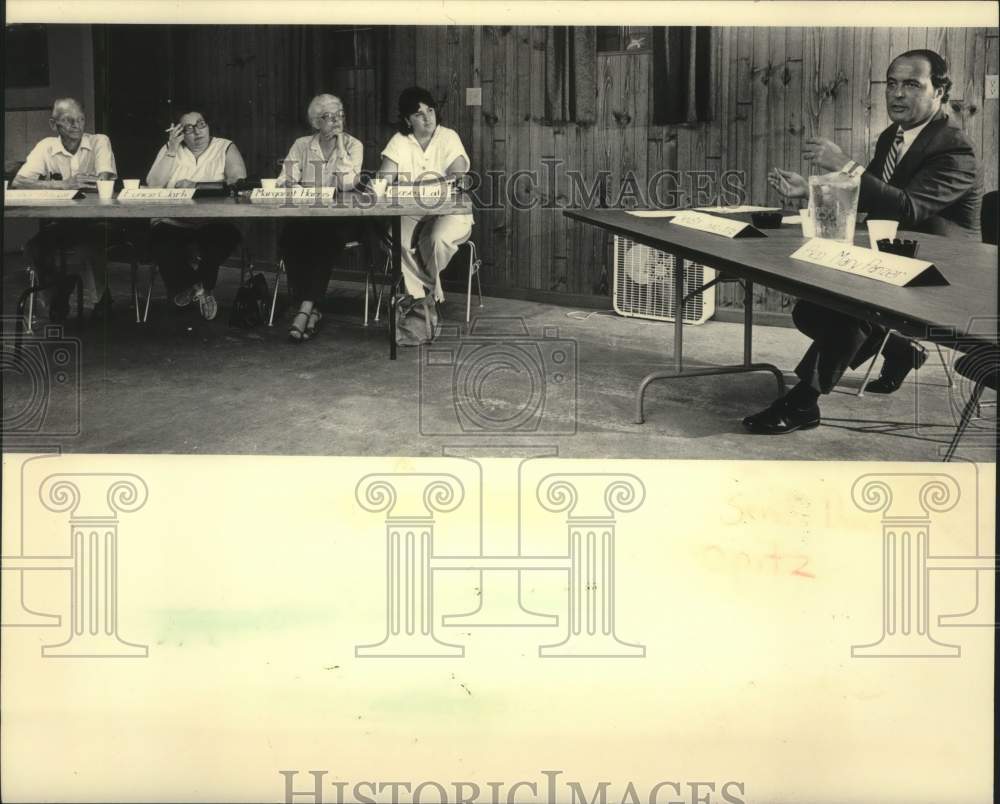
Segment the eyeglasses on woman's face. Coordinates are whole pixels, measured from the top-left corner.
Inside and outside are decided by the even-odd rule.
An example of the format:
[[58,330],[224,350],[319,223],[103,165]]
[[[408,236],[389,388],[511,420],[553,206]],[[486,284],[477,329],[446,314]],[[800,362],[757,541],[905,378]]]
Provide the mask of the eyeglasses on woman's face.
[[317,120],[325,122],[331,122],[344,119],[346,115],[343,110],[336,110],[338,111],[327,112],[317,115]]
[[202,119],[195,123],[182,126],[182,130],[183,134],[188,135],[192,134],[196,131],[203,131],[207,126],[206,120]]

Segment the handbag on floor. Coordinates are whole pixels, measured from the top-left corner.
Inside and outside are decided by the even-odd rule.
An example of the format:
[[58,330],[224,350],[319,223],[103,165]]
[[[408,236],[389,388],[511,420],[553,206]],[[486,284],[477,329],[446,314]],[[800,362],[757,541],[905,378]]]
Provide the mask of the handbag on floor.
[[269,295],[267,281],[261,273],[252,273],[247,281],[238,289],[232,305],[229,321],[229,325],[246,329],[251,329],[258,326],[266,320],[269,301]]

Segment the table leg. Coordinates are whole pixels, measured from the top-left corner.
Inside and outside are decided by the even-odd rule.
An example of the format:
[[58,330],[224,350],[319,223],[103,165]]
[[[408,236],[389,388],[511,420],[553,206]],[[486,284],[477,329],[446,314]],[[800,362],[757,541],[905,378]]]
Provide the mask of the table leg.
[[[786,391],[782,371],[770,363],[752,363],[753,283],[747,281],[744,286],[746,290],[744,302],[744,346],[743,363],[735,366],[723,366],[683,371],[682,343],[679,339],[682,325],[682,309],[678,306],[675,322],[675,365],[675,371],[649,373],[640,383],[636,397],[636,424],[644,424],[644,395],[647,388],[652,382],[659,380],[767,371],[775,375],[780,396]],[[683,282],[678,284],[675,276],[675,291],[677,300],[683,299]]]
[[390,280],[388,306],[389,321],[390,359],[394,361],[397,357],[396,330],[396,288],[401,276],[401,216],[392,216],[392,268]]

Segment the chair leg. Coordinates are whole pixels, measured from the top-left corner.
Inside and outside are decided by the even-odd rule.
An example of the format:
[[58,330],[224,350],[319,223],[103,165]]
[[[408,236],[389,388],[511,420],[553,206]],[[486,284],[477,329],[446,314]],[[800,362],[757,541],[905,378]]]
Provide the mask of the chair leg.
[[150,309],[152,294],[155,283],[155,279],[157,275],[157,268],[155,264],[151,264],[150,267],[149,280],[142,318],[142,324],[147,322]]
[[369,306],[371,291],[371,274],[370,269],[366,271],[365,277],[364,302],[364,327],[367,327],[369,322]]
[[380,285],[376,303],[374,321],[378,323],[379,319],[383,296],[385,291],[391,266],[391,256],[387,258],[383,275],[383,280]]
[[131,290],[136,319],[137,324],[142,322],[140,311],[138,288],[137,281],[138,263],[134,261],[131,264]]
[[276,303],[281,274],[285,272],[285,265],[283,260],[279,260],[275,271],[274,282],[274,286],[269,317],[268,326],[273,327],[274,318],[276,307]]
[[474,269],[474,248],[470,250],[470,255],[468,277],[467,283],[466,306],[466,315],[465,319],[467,324],[470,323],[471,317],[471,294]]
[[882,353],[889,338],[892,333],[892,330],[888,330],[876,354],[872,358],[865,375],[860,388],[857,394],[857,397],[862,397],[867,386],[875,364]]
[[972,394],[964,406],[956,431],[943,459],[944,462],[950,462],[957,448],[958,444],[968,425],[972,417],[973,412],[977,407],[985,385],[984,383],[978,382],[975,387]]
[[[33,329],[34,291],[28,295],[27,302],[27,307],[26,332],[31,333]],[[36,288],[36,280],[37,276],[35,270],[31,267],[27,268],[29,280],[29,288]]]
[[949,388],[954,388],[954,382],[952,374],[941,348],[940,344],[934,343],[935,347],[945,373]]

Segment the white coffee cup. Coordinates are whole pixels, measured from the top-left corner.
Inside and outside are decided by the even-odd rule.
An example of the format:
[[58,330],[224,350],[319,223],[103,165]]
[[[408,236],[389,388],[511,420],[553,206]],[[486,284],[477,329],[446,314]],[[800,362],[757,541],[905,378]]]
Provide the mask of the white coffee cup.
[[878,251],[877,240],[887,239],[891,240],[895,238],[898,228],[898,222],[891,220],[878,220],[868,219],[866,223],[869,235],[870,249]]
[[377,198],[383,198],[386,194],[388,183],[386,179],[382,178],[377,178],[371,180],[371,187]]
[[815,237],[815,231],[814,222],[811,216],[811,210],[807,207],[801,209],[799,212],[802,234],[804,238],[810,239]]
[[277,178],[261,178],[261,188],[265,190],[272,190],[276,189]]
[[129,190],[139,189],[140,185],[140,179],[124,179],[123,181],[124,189],[131,189]]
[[97,185],[98,195],[100,200],[111,200],[113,197],[115,181],[113,180],[98,180]]

